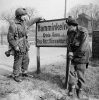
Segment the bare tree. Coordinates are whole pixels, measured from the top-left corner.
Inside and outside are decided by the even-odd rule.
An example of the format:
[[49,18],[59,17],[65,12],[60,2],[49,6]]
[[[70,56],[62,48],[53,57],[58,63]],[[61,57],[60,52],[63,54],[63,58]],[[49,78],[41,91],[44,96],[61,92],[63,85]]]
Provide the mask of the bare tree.
[[13,21],[15,14],[14,16],[15,9],[11,9],[8,11],[2,12],[0,16],[0,19],[5,21],[9,23],[11,22],[12,19]]
[[76,18],[77,18],[79,14],[84,13],[87,15],[90,15],[88,16],[94,19],[98,19],[99,17],[99,5],[95,5],[91,3],[92,4],[86,5],[78,5],[72,8],[68,14],[68,15],[73,17]]
[[87,5],[81,5],[80,7],[80,11],[81,13],[85,13],[86,14],[88,9]]
[[88,5],[77,5],[77,6],[72,8],[68,14],[70,16],[71,16],[76,19],[78,18],[78,15],[83,13],[89,16],[91,21],[92,30],[96,29],[99,25],[99,5],[95,5],[91,3]]
[[95,5],[91,4],[88,6],[88,10],[87,14],[94,19],[98,19],[99,17],[99,5]]
[[71,16],[76,19],[78,16],[80,12],[79,8],[79,4],[78,6],[73,7],[68,14],[68,16]]
[[[11,9],[8,11],[1,13],[0,18],[2,20],[4,20],[9,23],[13,20],[14,20],[15,16],[15,12],[16,8],[12,8],[14,9]],[[36,15],[38,12],[37,13],[36,9],[28,7],[26,9],[29,16],[29,18],[36,16]]]
[[36,9],[28,7],[26,8],[29,18],[35,17],[38,13]]
[[[12,8],[14,9],[11,9],[8,11],[1,13],[0,18],[2,20],[5,22],[6,22],[6,24],[8,24],[9,27],[9,24],[13,23],[13,21],[15,18],[15,10],[18,8]],[[37,13],[36,9],[28,7],[29,8],[26,8],[28,14],[30,19],[31,19],[31,18],[36,16],[38,12]],[[35,26],[30,26],[32,27],[29,27],[28,31],[30,32],[36,30],[35,29]],[[3,26],[2,29],[2,33],[4,33],[5,32]],[[5,26],[8,31],[7,26],[7,25],[6,25]],[[19,8],[21,7],[17,7]],[[32,33],[33,33],[34,32],[32,32]]]
[[73,18],[77,19],[79,14],[83,13],[87,13],[88,8],[87,5],[78,5],[74,7],[73,7],[68,14],[68,15],[73,17]]

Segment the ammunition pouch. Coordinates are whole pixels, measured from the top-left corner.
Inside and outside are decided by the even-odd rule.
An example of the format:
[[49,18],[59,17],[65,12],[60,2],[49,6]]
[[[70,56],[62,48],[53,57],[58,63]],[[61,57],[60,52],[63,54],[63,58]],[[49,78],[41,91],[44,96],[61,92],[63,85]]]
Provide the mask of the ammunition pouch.
[[26,37],[22,37],[24,38],[21,38],[17,40],[17,44],[19,48],[21,53],[24,53],[28,51],[30,46],[29,47],[28,39],[27,41]]

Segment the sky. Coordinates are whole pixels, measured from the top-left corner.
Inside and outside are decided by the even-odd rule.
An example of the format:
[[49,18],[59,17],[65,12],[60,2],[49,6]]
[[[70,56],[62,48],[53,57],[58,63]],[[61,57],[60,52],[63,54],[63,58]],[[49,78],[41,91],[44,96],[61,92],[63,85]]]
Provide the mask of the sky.
[[[5,12],[3,11],[7,11],[14,8],[21,7],[30,7],[34,8],[38,11],[39,15],[45,18],[46,19],[55,19],[64,18],[65,1],[65,0],[0,0],[0,13]],[[66,0],[66,9],[67,9],[66,12],[69,12],[71,8],[79,4],[81,5],[82,4],[84,5],[92,3],[97,4],[98,4],[99,0]]]

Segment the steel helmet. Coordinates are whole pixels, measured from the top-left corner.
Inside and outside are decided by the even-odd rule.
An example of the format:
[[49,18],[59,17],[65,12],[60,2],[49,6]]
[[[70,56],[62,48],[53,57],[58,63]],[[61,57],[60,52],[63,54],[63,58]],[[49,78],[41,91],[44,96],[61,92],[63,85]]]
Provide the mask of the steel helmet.
[[26,9],[24,8],[18,8],[17,10],[16,8],[15,15],[16,16],[20,16],[28,14],[27,13]]
[[67,24],[70,25],[77,26],[78,24],[78,23],[75,19],[71,18],[68,18],[66,21]]

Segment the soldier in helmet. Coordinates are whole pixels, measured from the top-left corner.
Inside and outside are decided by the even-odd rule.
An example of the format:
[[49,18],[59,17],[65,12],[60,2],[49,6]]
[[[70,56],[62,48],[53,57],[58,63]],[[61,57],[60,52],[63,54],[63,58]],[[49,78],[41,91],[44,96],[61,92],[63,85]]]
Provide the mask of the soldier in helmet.
[[17,10],[16,8],[15,15],[15,20],[10,22],[10,24],[7,39],[8,37],[8,42],[11,49],[12,50],[9,50],[14,52],[13,56],[14,54],[14,58],[13,71],[14,79],[16,82],[20,82],[22,81],[20,77],[20,73],[22,73],[22,76],[26,76],[28,75],[27,72],[28,67],[29,63],[29,57],[28,52],[29,48],[29,44],[27,39],[28,37],[27,35],[28,31],[27,31],[30,26],[35,23],[43,19],[40,17],[34,19],[34,18],[29,20],[29,18],[27,12],[25,8],[18,8]]
[[77,21],[72,18],[68,18],[68,20],[66,22],[68,26],[67,37],[67,41],[68,47],[67,45],[68,51],[68,58],[69,56],[71,57],[72,55],[72,64],[73,66],[70,71],[69,80],[69,95],[72,96],[74,95],[74,89],[76,89],[77,97],[80,98],[82,97],[82,93],[81,95],[83,86],[85,83],[85,73],[87,66],[88,68],[89,59],[91,52],[90,46],[89,44],[89,40],[88,33],[87,29],[78,25]]

